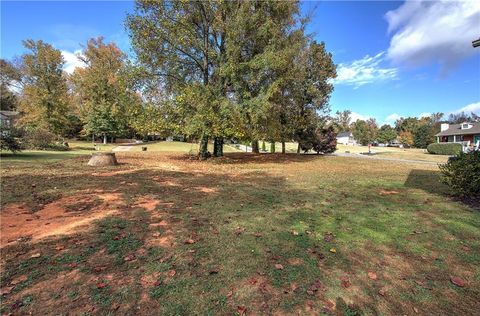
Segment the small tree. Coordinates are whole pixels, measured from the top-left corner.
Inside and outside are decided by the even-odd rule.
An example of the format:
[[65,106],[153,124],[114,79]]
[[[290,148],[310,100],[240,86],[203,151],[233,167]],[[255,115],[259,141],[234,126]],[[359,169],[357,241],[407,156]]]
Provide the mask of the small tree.
[[442,179],[444,183],[448,184],[451,188],[454,194],[474,198],[480,198],[480,151],[473,151],[475,152],[464,153],[462,152],[457,156],[452,159],[449,159],[448,163],[439,166],[443,175]]
[[429,144],[434,142],[433,130],[431,125],[429,124],[426,124],[419,126],[416,130],[413,135],[413,145],[417,148],[426,148]]
[[337,134],[335,133],[334,128],[331,126],[327,128],[319,128],[314,131],[311,130],[309,133],[304,133],[304,139],[299,142],[300,147],[305,153],[313,149],[317,154],[324,153],[331,153],[335,151],[337,143],[336,138]]
[[17,153],[15,152],[21,151],[21,147],[15,136],[16,136],[13,129],[8,129],[0,128],[0,148],[3,152],[3,150],[11,151],[13,153]]

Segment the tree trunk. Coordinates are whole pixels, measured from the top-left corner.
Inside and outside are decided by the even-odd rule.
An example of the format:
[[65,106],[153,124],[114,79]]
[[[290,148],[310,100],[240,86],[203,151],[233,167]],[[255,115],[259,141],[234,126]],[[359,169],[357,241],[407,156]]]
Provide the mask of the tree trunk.
[[270,147],[270,151],[271,153],[275,153],[275,142],[271,142]]
[[299,154],[301,150],[300,143],[299,143],[297,147],[297,154]]
[[259,153],[259,144],[258,140],[253,140],[252,143],[252,152],[255,153]]
[[282,154],[285,154],[286,152],[286,146],[285,141],[283,141],[281,142],[282,148]]
[[223,156],[223,147],[224,141],[223,137],[215,137],[214,140],[214,153],[213,153],[215,157],[219,157]]
[[103,144],[107,144],[107,135],[106,134],[102,135],[104,136],[103,139]]
[[199,156],[201,160],[209,158],[208,147],[208,136],[204,134],[204,136],[203,134],[200,141],[199,152]]

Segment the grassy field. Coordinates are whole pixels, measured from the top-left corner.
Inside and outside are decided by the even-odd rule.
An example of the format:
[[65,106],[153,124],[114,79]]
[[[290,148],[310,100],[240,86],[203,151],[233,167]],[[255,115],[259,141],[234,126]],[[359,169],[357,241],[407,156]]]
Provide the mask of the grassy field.
[[[54,151],[26,150],[13,154],[9,152],[1,152],[1,161],[4,163],[10,163],[14,162],[19,163],[28,163],[32,162],[39,163],[46,163],[74,157],[81,155],[89,155],[95,151],[109,151],[122,144],[106,144],[106,145],[97,143],[95,146],[90,142],[82,141],[68,141],[70,149],[69,151]],[[194,153],[198,152],[198,144],[172,141],[173,142],[162,141],[135,145],[134,145],[130,151],[135,152],[141,152],[143,146],[146,146],[148,152]],[[224,153],[233,152],[240,152],[232,146],[224,145]],[[213,144],[209,144],[209,150],[213,152]]]
[[343,157],[307,155],[258,155],[231,153],[222,158],[203,162],[190,160],[187,155],[148,151],[117,153],[120,166],[102,169],[85,166],[89,156],[79,155],[72,158],[44,162],[34,157],[22,164],[2,157],[1,226],[1,314],[151,315],[318,314],[357,315],[475,315],[480,308],[480,212],[448,197],[448,188],[439,183],[439,171],[435,165],[404,163]]

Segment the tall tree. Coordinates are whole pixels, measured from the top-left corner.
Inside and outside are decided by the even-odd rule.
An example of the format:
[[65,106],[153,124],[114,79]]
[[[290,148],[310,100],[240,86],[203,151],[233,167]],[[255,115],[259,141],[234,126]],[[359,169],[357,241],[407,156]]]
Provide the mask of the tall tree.
[[287,131],[280,128],[287,126],[283,109],[286,107],[285,90],[281,83],[285,80],[286,70],[290,67],[287,43],[291,42],[299,27],[298,18],[299,8],[297,2],[277,1],[241,1],[229,26],[230,31],[227,44],[227,54],[228,62],[226,70],[230,80],[236,103],[239,107],[243,123],[243,129],[244,138],[252,141],[252,151],[259,152],[258,139],[270,136],[284,138]]
[[[227,88],[227,81],[220,69],[225,60],[228,31],[227,25],[229,17],[236,16],[231,12],[240,4],[226,1],[153,1],[141,0],[136,2],[135,13],[128,16],[127,23],[133,46],[139,60],[145,67],[151,76],[150,83],[167,91],[166,97],[170,99],[179,97],[178,106],[187,106],[189,109],[176,109],[177,114],[182,112],[192,114],[195,119],[184,119],[184,123],[190,125],[188,129],[201,139],[199,154],[206,158],[208,139],[212,136],[219,138],[225,133],[223,123],[228,121],[224,116],[230,113],[230,103],[226,102]],[[192,88],[197,90],[201,89],[203,97],[197,102],[187,104]]]
[[394,128],[387,124],[383,124],[385,125],[382,125],[378,132],[377,140],[381,143],[387,144],[392,142],[392,141],[396,139],[397,135],[397,134]]
[[139,100],[129,83],[127,79],[124,75],[126,65],[125,62],[125,56],[121,50],[113,43],[105,44],[103,38],[89,39],[83,53],[77,57],[84,63],[84,68],[77,68],[71,76],[71,80],[73,85],[78,108],[82,120],[85,124],[84,129],[87,134],[94,135],[103,136],[105,143],[108,136],[113,137],[126,132],[128,128],[129,113],[135,106],[139,106]]
[[338,132],[345,132],[350,131],[351,117],[351,111],[349,110],[345,110],[343,111],[337,111],[335,116],[333,119],[333,121],[336,126],[338,130]]
[[356,140],[360,142],[363,146],[370,144],[376,140],[378,130],[377,125],[375,119],[371,118],[366,121],[362,120],[357,120],[353,125],[353,134]]
[[12,92],[15,90],[20,90],[21,75],[20,70],[16,67],[10,62],[0,58],[0,106],[1,110],[16,110],[17,106],[18,99],[16,93]]
[[58,136],[63,135],[68,124],[67,118],[69,98],[66,81],[63,71],[64,60],[60,51],[54,48],[51,45],[40,41],[27,40],[22,43],[30,52],[22,55],[22,79],[23,91],[22,89],[19,105],[19,109],[23,114],[19,121],[20,124],[27,128],[44,128],[54,133]]

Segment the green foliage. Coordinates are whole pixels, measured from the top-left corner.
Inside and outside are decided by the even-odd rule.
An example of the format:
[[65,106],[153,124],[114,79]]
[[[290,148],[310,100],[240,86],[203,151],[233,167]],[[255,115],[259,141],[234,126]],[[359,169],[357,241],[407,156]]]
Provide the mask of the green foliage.
[[331,125],[330,127],[323,129],[318,128],[309,132],[305,133],[299,143],[302,150],[306,152],[313,149],[317,154],[322,153],[333,153],[336,149],[336,145],[337,143],[336,138],[337,134],[335,133],[334,129]]
[[40,41],[26,40],[23,45],[31,52],[22,56],[23,63],[22,72],[23,89],[20,97],[19,108],[23,114],[19,121],[19,125],[29,128],[37,128],[46,129],[59,136],[64,134],[67,123],[67,118],[69,97],[67,89],[66,79],[63,73],[64,60],[60,51],[54,48],[49,44]]
[[12,88],[16,88],[20,87],[16,83],[20,82],[20,74],[19,69],[9,62],[3,59],[0,59],[0,110],[15,110],[17,107],[18,99],[16,93],[12,92]]
[[396,139],[397,135],[395,129],[390,126],[391,125],[385,124],[383,125],[382,125],[378,132],[378,134],[377,138],[378,142],[383,143],[385,144],[390,143]]
[[434,136],[435,132],[433,128],[430,124],[424,124],[419,126],[416,130],[413,135],[413,145],[417,148],[427,148],[427,146],[435,141],[435,137]]
[[445,164],[440,166],[440,169],[443,175],[442,179],[444,183],[448,184],[456,195],[480,198],[480,151],[472,151],[474,152],[465,153],[461,152],[458,156],[452,158]]
[[25,147],[29,149],[45,150],[62,151],[66,151],[70,150],[68,147],[60,143],[56,142],[58,138],[55,134],[48,130],[43,128],[31,128],[26,130],[24,134],[23,140],[25,143]]
[[445,155],[455,155],[459,154],[462,150],[462,145],[458,143],[432,143],[427,146],[427,149],[428,153],[432,154]]
[[85,123],[84,130],[86,134],[91,134],[109,136],[118,136],[128,131],[130,114],[135,112],[140,105],[139,97],[132,91],[133,82],[125,75],[126,71],[126,65],[125,61],[126,57],[114,43],[105,44],[102,37],[88,40],[86,47],[82,53],[81,60],[85,63],[85,68],[77,68],[71,77],[75,93],[75,100],[83,122]]
[[378,131],[375,119],[370,119],[366,121],[362,120],[357,120],[353,125],[353,134],[355,139],[364,146],[370,144],[376,140]]
[[4,128],[0,129],[0,150],[5,150],[10,151],[14,153],[21,151],[21,146],[16,137],[15,136],[14,131],[11,129],[2,129]]

